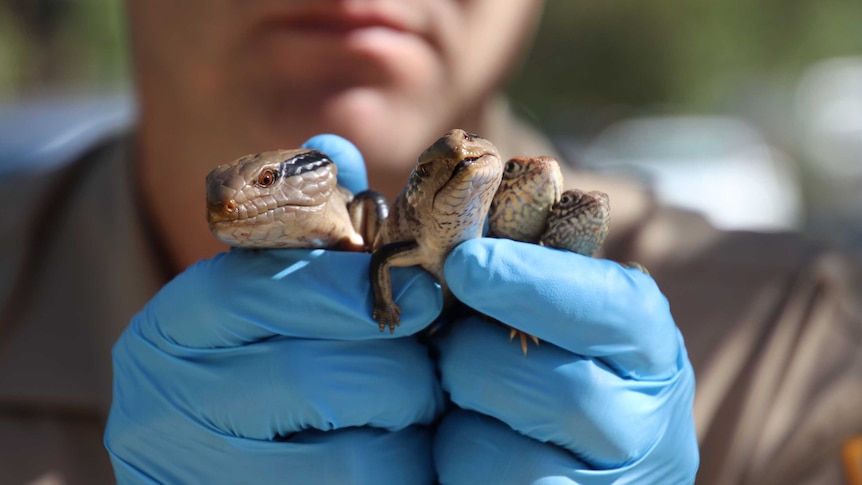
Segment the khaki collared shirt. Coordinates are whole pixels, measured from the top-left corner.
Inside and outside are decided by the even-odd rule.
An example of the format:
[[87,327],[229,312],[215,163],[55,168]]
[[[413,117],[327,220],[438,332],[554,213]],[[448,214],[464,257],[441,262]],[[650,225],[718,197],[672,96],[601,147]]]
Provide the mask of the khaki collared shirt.
[[[695,414],[701,448],[700,484],[845,483],[841,454],[847,440],[862,433],[862,321],[855,279],[860,272],[844,258],[807,242],[797,235],[718,232],[695,214],[657,207],[645,189],[569,171],[567,184],[609,192],[614,220],[603,257],[644,263],[669,299],[676,322],[682,330],[697,379]],[[102,444],[102,433],[111,398],[111,346],[131,318],[169,278],[136,201],[128,139],[120,137],[97,146],[74,164],[47,172],[0,178],[0,202],[3,208],[0,250],[0,483],[113,483],[109,460]],[[505,141],[499,147],[505,156],[552,153],[546,142],[507,117],[500,117],[488,139]]]

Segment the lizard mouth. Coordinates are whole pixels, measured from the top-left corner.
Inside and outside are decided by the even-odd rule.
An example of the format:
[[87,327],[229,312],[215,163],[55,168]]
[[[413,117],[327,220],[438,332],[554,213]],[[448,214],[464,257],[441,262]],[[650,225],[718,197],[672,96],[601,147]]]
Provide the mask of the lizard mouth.
[[493,154],[491,154],[486,152],[474,157],[468,157],[463,159],[456,165],[445,184],[440,190],[443,190],[451,181],[458,179],[463,172],[471,168],[485,158]]
[[[289,221],[303,218],[303,212],[315,212],[320,211],[324,204],[287,204],[267,209],[261,212],[251,215],[247,213],[236,213],[228,218],[217,215],[211,218],[211,212],[207,212],[209,229],[214,236],[222,242],[230,246],[259,247],[277,247],[266,243],[273,234],[279,235],[285,232],[284,225]],[[295,216],[284,216],[290,213],[295,213]]]
[[[311,211],[315,210],[323,205],[322,203],[304,202],[295,202],[288,204],[277,205],[272,207],[267,208],[262,211],[250,214],[247,209],[249,206],[254,208],[254,204],[247,203],[242,206],[237,206],[235,202],[231,205],[232,200],[224,204],[218,204],[215,208],[208,205],[207,216],[208,223],[213,227],[223,227],[233,225],[258,224],[274,220],[277,216],[287,212],[293,212],[306,210]],[[229,206],[233,207],[229,212],[224,208]]]
[[[447,180],[434,194],[432,206],[436,205],[438,196],[445,195],[453,184],[460,183],[466,172],[474,172],[481,169],[484,165],[482,162],[495,155],[491,153],[486,152],[474,157],[468,157],[461,160],[455,167]],[[464,197],[469,197],[471,194],[465,194]]]

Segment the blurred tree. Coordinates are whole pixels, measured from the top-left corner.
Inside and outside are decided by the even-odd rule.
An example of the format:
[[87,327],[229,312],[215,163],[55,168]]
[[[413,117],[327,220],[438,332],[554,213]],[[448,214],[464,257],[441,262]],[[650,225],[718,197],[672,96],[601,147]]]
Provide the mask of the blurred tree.
[[595,2],[590,0],[550,0],[532,55],[510,89],[515,102],[548,129],[564,121],[599,126],[612,119],[645,109],[667,108],[675,112],[731,111],[751,98],[750,90],[790,89],[806,66],[825,57],[862,53],[862,3],[858,0],[763,0],[756,2],[741,0],[672,0]]
[[0,99],[44,94],[48,91],[93,90],[123,83],[127,78],[127,48],[121,0],[0,0]]

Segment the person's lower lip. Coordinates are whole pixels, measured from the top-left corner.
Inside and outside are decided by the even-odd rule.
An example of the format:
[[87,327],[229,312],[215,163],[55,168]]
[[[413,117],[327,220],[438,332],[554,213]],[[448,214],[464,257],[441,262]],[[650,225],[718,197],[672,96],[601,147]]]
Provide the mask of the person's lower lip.
[[316,38],[329,41],[343,39],[362,39],[366,38],[373,39],[385,37],[392,40],[408,38],[419,38],[418,34],[401,29],[395,28],[389,25],[379,24],[345,25],[333,24],[293,25],[283,25],[275,24],[271,26],[273,30],[282,32],[286,34],[309,39]]
[[337,35],[350,33],[352,31],[373,28],[384,28],[406,33],[410,30],[406,23],[397,20],[388,15],[375,11],[353,12],[336,7],[332,8],[324,6],[311,6],[306,8],[290,9],[285,12],[275,13],[262,19],[265,25],[290,30],[296,32],[312,32]]
[[344,35],[348,41],[360,45],[370,45],[380,44],[379,47],[386,47],[388,43],[393,43],[401,41],[411,40],[415,41],[418,37],[411,33],[393,29],[386,27],[375,26],[358,29],[353,29]]
[[341,52],[350,55],[355,55],[368,61],[375,61],[388,62],[394,59],[401,59],[406,55],[411,55],[416,52],[417,46],[426,44],[422,38],[412,33],[376,25],[342,31],[338,30],[306,30],[286,32],[289,38],[294,38],[298,45],[306,45],[309,49],[313,46],[332,53]]
[[388,24],[378,23],[365,23],[361,22],[347,23],[334,22],[336,23],[319,22],[307,23],[286,22],[281,24],[276,23],[276,26],[295,32],[300,32],[313,33],[325,35],[345,35],[353,32],[371,29],[384,29],[399,32],[406,33],[406,31]]

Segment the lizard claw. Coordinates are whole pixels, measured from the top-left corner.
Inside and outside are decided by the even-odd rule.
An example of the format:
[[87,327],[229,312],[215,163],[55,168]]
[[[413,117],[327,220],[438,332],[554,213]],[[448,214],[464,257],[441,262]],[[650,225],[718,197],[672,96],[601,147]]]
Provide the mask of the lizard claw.
[[400,308],[396,305],[386,305],[375,308],[372,313],[372,318],[379,323],[379,329],[382,333],[388,325],[390,333],[394,333],[395,327],[400,325]]
[[621,264],[623,267],[630,268],[638,270],[647,275],[650,275],[649,271],[646,268],[643,264],[637,262],[631,261],[629,261]]
[[524,356],[526,356],[528,352],[528,344],[527,339],[528,337],[534,342],[537,347],[539,346],[539,340],[536,336],[517,330],[514,328],[510,327],[510,333],[509,340],[512,341],[517,334],[520,338],[521,348],[523,352]]

